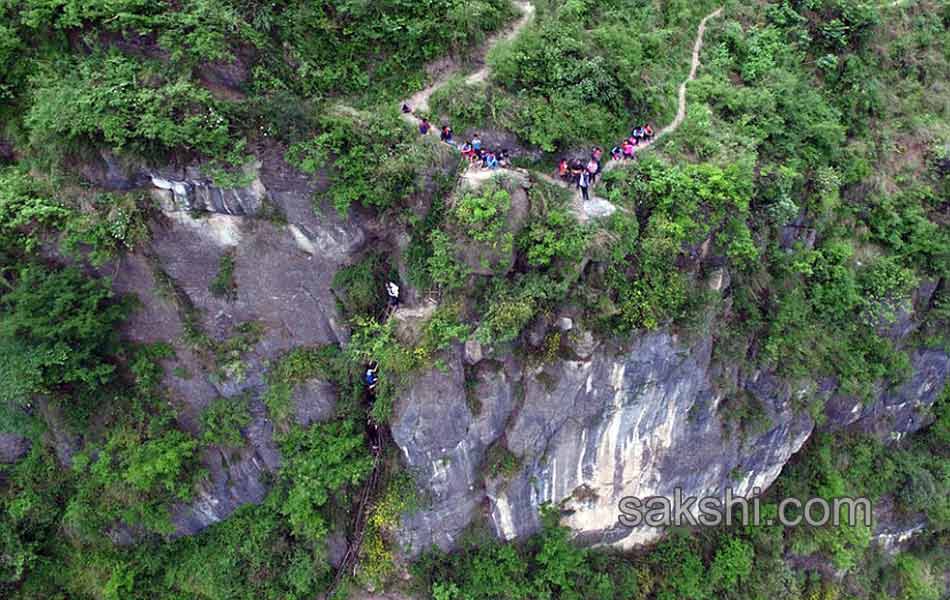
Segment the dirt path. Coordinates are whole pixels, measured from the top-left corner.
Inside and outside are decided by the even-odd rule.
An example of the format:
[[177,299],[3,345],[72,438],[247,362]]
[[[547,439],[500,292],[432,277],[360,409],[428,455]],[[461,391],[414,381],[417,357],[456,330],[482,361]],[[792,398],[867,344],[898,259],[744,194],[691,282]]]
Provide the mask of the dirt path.
[[[686,100],[687,84],[695,80],[700,62],[700,56],[704,43],[704,36],[707,23],[710,19],[718,17],[724,8],[720,8],[705,16],[701,21],[698,27],[692,53],[690,70],[688,76],[680,85],[678,89],[678,102],[677,111],[673,121],[658,131],[653,139],[636,147],[635,152],[639,153],[655,144],[664,137],[676,131],[685,119],[686,113]],[[609,159],[603,170],[611,170],[625,161]]]
[[[658,131],[655,137],[648,142],[639,144],[635,151],[638,153],[649,148],[666,136],[676,131],[685,120],[687,107],[686,102],[687,85],[695,79],[700,63],[700,56],[704,43],[704,35],[708,21],[721,15],[723,8],[721,7],[702,18],[698,27],[691,57],[690,69],[687,78],[679,85],[677,110],[673,121]],[[429,100],[434,92],[456,74],[456,70],[450,70],[427,87],[419,91],[403,102],[414,112],[403,114],[403,118],[417,128],[421,120],[413,114],[417,111],[425,113],[429,111]],[[516,0],[515,4],[522,13],[521,17],[507,30],[491,36],[483,46],[482,52],[486,56],[494,46],[501,42],[512,40],[530,23],[535,14],[535,7],[530,1]],[[592,195],[590,201],[584,202],[578,189],[572,204],[577,217],[581,221],[610,215],[617,209],[605,199]],[[490,67],[486,64],[466,78],[466,83],[474,84],[486,81],[490,75]],[[491,176],[492,172],[484,172],[471,168],[462,176],[472,180],[481,180]],[[570,187],[567,183],[545,174],[539,176],[550,183],[564,187]],[[616,167],[624,161],[608,159],[603,170],[607,171]],[[429,130],[429,135],[439,136],[439,129],[434,127]]]
[[[535,15],[535,6],[530,2],[521,0],[513,2],[523,15],[506,31],[499,32],[489,37],[482,46],[482,51],[484,58],[499,43],[512,40],[528,25]],[[427,87],[417,92],[403,102],[414,111],[425,113],[429,111],[429,100],[433,93],[450,79],[457,74],[457,70],[449,70]],[[480,69],[469,75],[466,79],[466,83],[475,84],[487,80],[490,74],[490,69],[486,62]],[[411,113],[403,113],[404,119],[417,127],[421,120]],[[432,129],[429,134],[438,135],[437,129]]]

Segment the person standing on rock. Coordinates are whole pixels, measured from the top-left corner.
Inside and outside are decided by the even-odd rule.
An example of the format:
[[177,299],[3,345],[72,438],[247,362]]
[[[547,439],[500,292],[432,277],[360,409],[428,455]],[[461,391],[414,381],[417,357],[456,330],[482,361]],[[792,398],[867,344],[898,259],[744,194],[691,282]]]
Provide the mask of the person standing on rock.
[[580,190],[582,195],[585,202],[589,200],[590,174],[586,168],[580,175],[577,185]]
[[385,286],[388,298],[388,306],[390,314],[396,310],[399,304],[400,300],[399,296],[400,292],[398,285],[394,282],[390,281]]
[[472,139],[471,144],[474,150],[477,152],[481,150],[482,141],[481,140],[478,133],[475,133]]

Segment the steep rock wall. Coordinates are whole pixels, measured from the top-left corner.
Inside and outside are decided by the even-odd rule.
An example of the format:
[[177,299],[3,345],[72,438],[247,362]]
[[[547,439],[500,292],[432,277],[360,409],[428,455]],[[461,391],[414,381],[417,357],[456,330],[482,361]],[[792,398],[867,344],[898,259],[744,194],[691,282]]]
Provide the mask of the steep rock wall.
[[[722,373],[710,362],[711,344],[709,338],[687,344],[666,332],[641,335],[625,348],[599,346],[586,358],[539,365],[521,364],[510,358],[503,364],[485,360],[469,374],[468,392],[459,357],[454,356],[447,371],[427,374],[400,400],[392,426],[394,438],[430,501],[428,508],[405,519],[399,536],[409,555],[436,545],[448,549],[471,521],[484,517],[500,538],[511,539],[528,535],[540,528],[539,508],[548,502],[560,508],[561,520],[583,542],[628,548],[654,541],[663,532],[647,527],[631,529],[618,525],[618,503],[622,497],[672,496],[678,487],[685,496],[722,496],[728,486],[736,496],[767,488],[813,432],[814,422],[801,405],[806,390],[793,390],[764,371],[735,377],[735,389],[756,399],[764,412],[763,424],[744,431],[718,414],[725,395],[712,384]],[[913,377],[896,389],[880,395],[876,402],[839,412],[842,398],[829,403],[829,417],[843,426],[857,422],[874,422],[875,415],[894,410],[910,413],[933,403],[950,371],[950,361],[944,353],[924,352],[913,355]],[[502,444],[518,458],[519,467],[512,477],[493,477],[485,474],[486,452],[494,444]],[[923,419],[888,420],[896,435],[921,427]],[[830,396],[834,386],[825,386],[818,393]]]

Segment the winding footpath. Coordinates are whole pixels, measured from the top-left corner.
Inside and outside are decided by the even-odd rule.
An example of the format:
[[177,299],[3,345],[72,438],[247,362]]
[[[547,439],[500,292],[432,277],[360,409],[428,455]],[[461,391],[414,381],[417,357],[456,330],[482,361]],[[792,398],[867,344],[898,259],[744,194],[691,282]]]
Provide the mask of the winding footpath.
[[[723,8],[720,8],[705,16],[701,21],[698,27],[692,53],[690,70],[687,79],[682,82],[678,89],[678,105],[676,114],[673,121],[657,132],[653,139],[636,147],[635,152],[639,152],[648,148],[656,143],[661,139],[674,132],[679,128],[685,119],[686,113],[686,102],[687,84],[695,80],[700,63],[700,56],[704,43],[704,35],[708,21],[721,15]],[[623,161],[610,159],[603,169],[608,170],[614,168]]]
[[[677,110],[673,121],[658,131],[653,139],[636,147],[637,153],[647,149],[678,129],[686,118],[686,95],[688,83],[695,79],[700,63],[700,56],[704,41],[704,35],[708,21],[721,15],[723,8],[721,7],[702,18],[698,27],[692,53],[690,69],[687,78],[679,85]],[[488,38],[483,46],[483,62],[491,50],[499,43],[509,41],[518,36],[533,20],[536,10],[533,2],[522,0],[513,2],[522,14],[510,28]],[[429,112],[429,100],[435,91],[457,74],[457,68],[443,73],[436,81],[405,100],[403,104],[408,105],[412,112],[403,114],[403,118],[416,128],[422,121],[414,114]],[[617,208],[608,201],[592,194],[589,201],[584,202],[578,189],[571,204],[578,221],[585,222],[592,218],[610,216]],[[488,179],[496,173],[515,169],[502,169],[491,171],[469,167],[461,177],[473,182]],[[486,81],[490,76],[490,68],[486,62],[481,68],[466,77],[465,82],[471,86]],[[573,188],[567,182],[543,173],[530,173],[543,181],[565,188]],[[625,161],[607,159],[603,171],[611,170]],[[428,135],[439,136],[439,129],[432,126]]]
[[[483,53],[482,60],[484,64],[479,70],[468,76],[465,80],[467,84],[472,85],[486,81],[490,75],[490,69],[487,63],[487,57],[490,51],[499,43],[509,41],[517,37],[532,20],[535,13],[535,6],[531,2],[523,1],[514,1],[515,6],[521,11],[522,15],[508,30],[497,33],[489,37],[483,45]],[[429,99],[435,91],[456,75],[458,68],[454,68],[444,73],[434,82],[404,101],[414,112],[418,111],[424,113],[429,111]],[[403,113],[403,117],[414,126],[418,126],[421,120],[412,113]],[[430,130],[430,135],[439,135],[438,129],[434,128]]]

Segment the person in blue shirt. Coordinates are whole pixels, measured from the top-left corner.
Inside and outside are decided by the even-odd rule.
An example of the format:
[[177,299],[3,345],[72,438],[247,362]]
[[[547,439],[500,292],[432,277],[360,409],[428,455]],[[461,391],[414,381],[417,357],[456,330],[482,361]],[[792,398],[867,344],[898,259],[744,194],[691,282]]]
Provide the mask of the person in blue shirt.
[[363,380],[369,391],[373,391],[378,384],[379,380],[377,373],[379,366],[375,361],[370,363],[364,373]]

